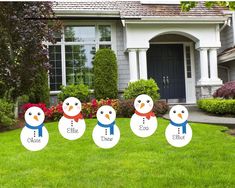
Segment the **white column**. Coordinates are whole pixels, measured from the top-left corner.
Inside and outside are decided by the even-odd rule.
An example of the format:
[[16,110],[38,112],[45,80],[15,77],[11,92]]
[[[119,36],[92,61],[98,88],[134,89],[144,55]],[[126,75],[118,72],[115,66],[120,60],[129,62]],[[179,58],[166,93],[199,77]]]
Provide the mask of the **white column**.
[[130,82],[133,82],[138,80],[138,73],[137,62],[137,58],[136,49],[130,49],[128,50],[129,54],[129,62],[130,78]]
[[213,84],[222,84],[222,79],[221,81],[218,77],[218,73],[217,58],[217,52],[216,48],[210,48],[209,50],[209,54],[210,70],[210,79],[212,83],[213,81]]
[[139,67],[140,79],[145,79],[146,81],[147,77],[147,58],[146,53],[147,49],[140,49],[139,52]]
[[208,57],[207,48],[201,48],[199,49],[200,51],[200,69],[201,77],[199,81],[198,80],[198,85],[204,85],[208,84],[209,79],[208,72]]

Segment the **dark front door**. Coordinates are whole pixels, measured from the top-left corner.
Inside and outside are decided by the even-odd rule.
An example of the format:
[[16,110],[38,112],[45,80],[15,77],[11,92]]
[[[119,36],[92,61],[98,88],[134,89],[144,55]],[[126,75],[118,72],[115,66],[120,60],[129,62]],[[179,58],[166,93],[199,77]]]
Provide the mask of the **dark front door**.
[[158,85],[160,90],[160,94],[162,99],[177,99],[184,100],[185,98],[185,81],[184,68],[184,64],[183,45],[181,44],[151,44],[147,54],[148,78],[152,78],[156,81]]

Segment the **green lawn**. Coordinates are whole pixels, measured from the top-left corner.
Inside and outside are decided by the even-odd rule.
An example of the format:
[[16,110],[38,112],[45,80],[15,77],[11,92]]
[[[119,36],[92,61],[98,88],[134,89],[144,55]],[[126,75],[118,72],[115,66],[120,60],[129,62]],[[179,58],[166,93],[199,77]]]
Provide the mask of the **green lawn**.
[[96,123],[96,119],[92,120],[86,120],[87,125],[87,129],[83,137],[75,141],[70,141],[63,138],[59,133],[57,127],[57,123],[50,123],[46,124],[50,137],[49,143],[44,150],[37,152],[30,152],[21,146],[20,139],[20,130],[16,130],[4,133],[0,133],[0,141],[1,145],[0,156],[0,187],[87,187],[192,187],[235,187],[235,138],[223,132],[226,127],[192,123],[193,135],[191,143],[187,146],[183,148],[175,148],[169,145],[165,139],[164,132],[168,122],[167,120],[159,119],[159,125],[156,133],[152,136],[148,138],[140,138],[135,136],[131,131],[129,125],[129,119],[117,119],[117,124],[121,131],[121,138],[119,143],[115,148],[107,150],[101,149],[94,144],[91,136],[93,127]]

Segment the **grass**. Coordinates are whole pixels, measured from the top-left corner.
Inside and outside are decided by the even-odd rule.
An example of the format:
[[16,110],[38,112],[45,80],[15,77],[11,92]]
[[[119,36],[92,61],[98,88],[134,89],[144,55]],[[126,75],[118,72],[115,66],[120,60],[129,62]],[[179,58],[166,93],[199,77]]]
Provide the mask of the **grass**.
[[117,119],[117,124],[121,131],[121,138],[119,143],[115,148],[107,150],[100,149],[94,144],[91,136],[93,128],[96,123],[95,119],[91,120],[86,120],[87,125],[87,129],[83,137],[75,141],[70,141],[63,138],[58,132],[57,123],[50,123],[46,124],[50,137],[49,143],[44,150],[37,152],[31,152],[24,149],[20,142],[20,129],[3,133],[0,134],[0,141],[1,145],[0,156],[0,187],[106,187],[214,187],[234,187],[235,183],[235,138],[223,132],[227,127],[191,123],[193,131],[193,138],[190,144],[183,148],[175,148],[169,145],[165,139],[164,134],[165,129],[168,124],[168,120],[159,119],[159,125],[156,133],[152,136],[148,138],[140,138],[135,136],[131,131],[129,127],[129,119]]

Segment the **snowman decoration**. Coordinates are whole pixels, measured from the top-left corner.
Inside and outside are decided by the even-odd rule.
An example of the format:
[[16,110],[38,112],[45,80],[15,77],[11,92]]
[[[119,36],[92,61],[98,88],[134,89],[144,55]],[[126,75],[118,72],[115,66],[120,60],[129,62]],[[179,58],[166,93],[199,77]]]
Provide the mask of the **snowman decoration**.
[[133,133],[140,137],[148,137],[150,136],[156,131],[157,127],[157,119],[154,113],[153,111],[152,113],[153,105],[153,101],[151,97],[145,94],[142,94],[137,97],[134,102],[135,113],[132,115],[130,123],[131,131],[132,129]]
[[38,151],[43,149],[47,144],[49,139],[49,135],[47,129],[45,128],[43,123],[45,119],[45,115],[42,109],[38,107],[31,107],[26,111],[24,116],[25,120],[25,127],[22,129],[20,137],[22,145],[27,149],[31,151]]
[[184,106],[180,105],[176,105],[172,107],[169,114],[170,119],[170,123],[166,129],[165,134],[167,140],[170,145],[177,147],[182,147],[186,145],[191,141],[192,135],[192,130],[190,126],[187,121],[188,115],[188,111]]
[[120,138],[120,131],[116,124],[115,125],[116,114],[115,110],[110,106],[105,105],[101,107],[100,107],[97,112],[97,118],[98,122],[93,131],[92,137],[96,145],[102,148],[106,149],[114,147],[118,142]]
[[65,138],[69,140],[75,140],[79,138],[84,134],[86,127],[86,126],[85,122],[81,113],[81,103],[77,98],[73,97],[68,97],[63,103],[62,108],[64,113],[62,118],[59,120],[59,124],[58,126],[60,134]]

